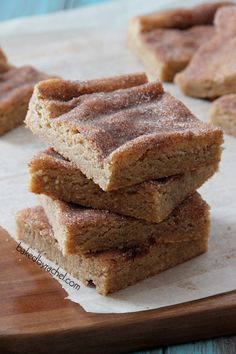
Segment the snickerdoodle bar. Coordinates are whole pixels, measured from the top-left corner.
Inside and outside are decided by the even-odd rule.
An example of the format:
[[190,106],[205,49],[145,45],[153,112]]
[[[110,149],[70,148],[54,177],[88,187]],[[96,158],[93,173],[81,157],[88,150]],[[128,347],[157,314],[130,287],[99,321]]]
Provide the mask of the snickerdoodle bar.
[[111,250],[94,254],[85,255],[81,254],[67,256],[63,256],[57,241],[55,238],[42,207],[36,207],[23,210],[18,213],[16,218],[17,228],[17,238],[47,257],[75,277],[87,285],[94,284],[98,293],[105,295],[127,287],[140,281],[193,258],[207,251],[208,243],[208,224],[205,228],[199,229],[198,238],[194,240],[187,240],[182,242],[158,243],[151,243],[144,248],[136,247],[124,250]]
[[128,43],[130,48],[151,72],[157,78],[163,81],[173,81],[175,74],[185,68],[196,51],[203,43],[208,42],[215,33],[215,29],[213,25],[213,20],[216,10],[222,6],[232,4],[229,2],[217,2],[215,3],[205,3],[192,8],[183,8],[152,13],[134,18],[130,21],[128,36]]
[[236,93],[236,39],[236,6],[221,7],[217,12],[215,18],[216,34],[212,38],[198,49],[186,69],[179,73],[175,77],[175,82],[186,95],[203,98],[215,98],[223,95]]
[[108,210],[120,214],[146,220],[151,222],[158,223],[167,218],[174,208],[197,189],[216,172],[218,165],[208,165],[200,168],[194,171],[190,171],[183,174],[152,181],[147,181],[137,185],[110,192],[104,192],[99,186],[89,179],[72,163],[67,160],[50,148],[36,154],[29,163],[29,190],[34,193],[39,194],[44,194],[65,201],[97,209]]
[[148,82],[144,74],[136,74],[97,80],[77,82],[73,82],[62,80],[50,80],[39,83],[34,90],[26,120],[26,124],[34,133],[43,138],[60,154],[75,164],[87,178],[92,179],[105,191],[109,191],[137,184],[146,181],[183,173],[202,167],[208,164],[214,164],[220,161],[222,137],[221,129],[206,124],[199,120],[190,112],[186,106],[164,90],[160,82]]
[[30,98],[33,92],[34,85],[40,81],[45,80],[49,78],[49,76],[40,72],[32,67],[28,66],[17,68],[11,66],[5,62],[1,63],[0,61],[0,135],[1,135],[14,128],[21,124],[25,118],[27,111]]
[[236,137],[236,94],[232,94],[230,95],[226,95],[219,98],[212,103],[209,116],[209,121],[213,124],[222,128],[228,134],[232,135]]
[[112,213],[106,210],[97,210],[67,203],[60,200],[56,200],[44,195],[39,195],[39,201],[45,212],[52,227],[55,236],[64,255],[79,253],[94,253],[110,249],[122,249],[140,246],[144,246],[148,243],[153,242],[163,243],[168,242],[178,242],[192,240],[199,238],[199,234],[206,230],[209,223],[208,206],[201,198],[199,194],[195,193],[177,206],[170,216],[165,220],[160,223],[152,223],[141,220]]

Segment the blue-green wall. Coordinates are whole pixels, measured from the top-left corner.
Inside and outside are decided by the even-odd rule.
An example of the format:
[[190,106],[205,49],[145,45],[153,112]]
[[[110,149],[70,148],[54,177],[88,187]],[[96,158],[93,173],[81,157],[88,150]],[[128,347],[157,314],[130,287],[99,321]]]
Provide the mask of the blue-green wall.
[[43,14],[58,11],[65,9],[69,9],[85,5],[88,5],[103,2],[109,0],[0,0],[0,21],[18,17]]

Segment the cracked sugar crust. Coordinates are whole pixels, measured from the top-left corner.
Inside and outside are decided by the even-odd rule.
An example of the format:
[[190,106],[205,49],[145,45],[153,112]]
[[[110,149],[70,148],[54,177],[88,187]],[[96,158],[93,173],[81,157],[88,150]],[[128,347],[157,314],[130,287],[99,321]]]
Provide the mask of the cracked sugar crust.
[[147,83],[148,79],[145,73],[132,73],[134,74],[119,75],[112,77],[97,79],[81,81],[74,81],[57,79],[53,79],[44,84],[39,87],[39,93],[41,98],[50,100],[61,101],[63,102],[72,100],[86,94],[91,94],[97,92],[111,92],[123,88],[128,88],[146,83]]
[[[107,158],[119,149],[125,149],[127,144],[128,146],[146,144],[151,145],[163,144],[168,139],[170,135],[180,135],[191,138],[191,134],[196,134],[200,135],[212,131],[211,127],[198,120],[187,108],[184,104],[177,100],[168,93],[164,92],[160,82],[152,82],[127,89],[122,89],[111,92],[102,92],[91,94],[86,94],[79,97],[76,103],[76,107],[61,115],[52,119],[51,123],[55,129],[58,127],[63,126],[74,135],[77,133],[81,134],[95,151],[97,156],[100,161]],[[47,82],[37,85],[40,97],[41,87],[47,86]],[[70,102],[68,102],[68,107],[70,110]]]
[[226,95],[219,98],[212,103],[209,115],[209,121],[213,124],[222,128],[223,128],[226,133],[236,137],[236,94],[229,94],[231,95]]
[[[100,92],[88,93],[83,94],[62,102],[45,96],[45,92],[52,89],[56,92],[56,87],[59,86],[60,97],[71,97],[66,88],[71,87],[71,83],[63,80],[52,80],[39,83],[35,88],[26,119],[27,126],[35,133],[50,143],[53,148],[63,156],[76,164],[81,171],[89,178],[93,179],[103,190],[109,191],[140,183],[146,180],[155,179],[177,174],[196,169],[203,165],[217,163],[220,158],[220,145],[222,141],[222,132],[200,121],[188,110],[186,106],[168,93],[164,92],[161,83],[157,81],[141,84],[127,88],[122,88],[108,93],[103,79],[97,81],[95,86],[99,88]],[[78,86],[77,91],[84,87],[84,82],[78,82],[73,84]],[[88,85],[86,81],[87,91],[91,92],[94,86],[88,89]],[[134,80],[130,82],[135,85]],[[121,81],[122,87],[124,80]]]

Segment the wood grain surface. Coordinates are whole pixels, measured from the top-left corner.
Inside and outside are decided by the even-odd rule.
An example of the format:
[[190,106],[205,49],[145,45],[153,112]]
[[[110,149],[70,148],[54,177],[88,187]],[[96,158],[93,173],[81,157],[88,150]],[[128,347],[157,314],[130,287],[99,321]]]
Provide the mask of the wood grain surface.
[[229,293],[193,302],[161,309],[129,314],[108,314],[110,315],[86,313],[80,306],[65,299],[66,294],[59,284],[44,271],[16,250],[17,243],[3,230],[1,230],[0,245],[1,250],[0,267],[0,354],[21,353],[63,353],[67,352],[72,353],[120,353],[135,350],[178,343],[234,333],[236,326],[236,292]]

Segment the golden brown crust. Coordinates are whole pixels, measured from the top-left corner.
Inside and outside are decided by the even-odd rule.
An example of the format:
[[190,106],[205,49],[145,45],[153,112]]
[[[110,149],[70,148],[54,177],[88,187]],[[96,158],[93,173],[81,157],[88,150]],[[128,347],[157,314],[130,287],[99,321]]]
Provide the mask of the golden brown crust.
[[57,79],[51,79],[44,83],[43,82],[38,85],[38,93],[40,98],[52,100],[65,102],[84,95],[89,94],[100,92],[111,92],[119,89],[123,89],[133,87],[147,83],[148,80],[146,74],[141,72],[142,73],[136,73],[124,75],[119,75],[112,77],[97,79],[82,81],[72,81]]
[[174,208],[197,189],[209,178],[217,171],[217,165],[213,165],[205,166],[195,171],[191,171],[182,175],[172,176],[154,181],[148,181],[141,184],[107,193],[91,180],[87,179],[77,167],[72,163],[66,160],[52,149],[48,149],[35,155],[29,163],[29,174],[30,178],[29,185],[29,190],[34,193],[47,195],[67,202],[71,202],[93,208],[107,210],[120,214],[146,220],[152,222],[158,223],[167,218]]
[[123,249],[135,247],[147,247],[147,245],[154,243],[167,243],[187,241],[191,239],[198,239],[202,229],[209,225],[209,213],[207,204],[201,198],[197,193],[195,193],[177,206],[168,219],[158,224],[155,224],[140,220],[115,214],[105,210],[96,210],[70,204],[42,195],[39,197],[39,201],[45,212],[52,227],[55,237],[58,241],[63,254],[88,253],[94,253],[110,249]]
[[198,240],[191,240],[191,242],[184,242],[168,244],[151,244],[146,249],[136,248],[121,251],[117,250],[102,252],[95,255],[79,255],[63,256],[53,235],[52,229],[48,223],[42,208],[37,207],[19,211],[16,218],[17,238],[28,244],[31,248],[36,250],[50,259],[69,273],[87,285],[93,283],[96,287],[96,291],[102,295],[106,295],[136,283],[141,280],[158,273],[199,255],[207,251],[208,237],[208,226],[200,232]]

